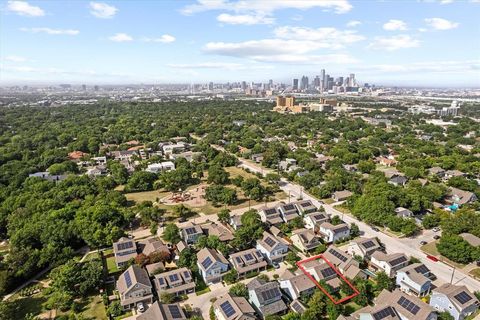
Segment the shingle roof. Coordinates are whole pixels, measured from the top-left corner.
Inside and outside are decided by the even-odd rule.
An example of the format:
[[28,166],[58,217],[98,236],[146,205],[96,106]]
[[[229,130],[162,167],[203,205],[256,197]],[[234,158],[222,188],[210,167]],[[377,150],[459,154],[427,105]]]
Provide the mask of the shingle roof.
[[437,292],[446,295],[451,302],[457,306],[460,311],[474,304],[478,304],[480,303],[476,296],[469,291],[465,286],[460,286],[449,284],[443,284],[443,285],[433,290],[433,292]]

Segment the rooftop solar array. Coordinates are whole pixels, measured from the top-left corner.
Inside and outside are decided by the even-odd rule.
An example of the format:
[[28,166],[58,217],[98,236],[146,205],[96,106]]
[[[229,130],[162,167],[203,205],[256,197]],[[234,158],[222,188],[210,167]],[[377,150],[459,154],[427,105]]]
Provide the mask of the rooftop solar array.
[[208,257],[201,263],[202,265],[205,269],[207,268],[213,263],[210,257]]
[[261,292],[262,298],[266,301],[270,300],[279,296],[280,294],[278,288],[273,288]]
[[415,315],[417,314],[420,309],[416,304],[402,296],[398,301],[399,306],[400,305],[412,314]]
[[304,310],[298,301],[294,302],[291,306],[294,310],[294,311],[298,313],[302,313]]
[[283,206],[284,210],[288,211],[296,209],[294,208],[296,207],[292,204],[287,204]]
[[265,209],[264,211],[266,215],[270,215],[277,214],[277,212],[276,208],[267,208],[269,209]]
[[257,257],[257,259],[263,259],[263,256],[259,250],[256,250],[255,253]]
[[371,248],[371,247],[375,246],[375,243],[374,242],[370,240],[371,241],[367,241],[363,243],[363,246],[367,249]]
[[348,259],[347,257],[341,254],[341,253],[334,249],[331,249],[328,251],[343,262],[347,261]]
[[184,271],[183,274],[185,279],[189,279],[191,277],[189,272],[188,271]]
[[236,257],[235,258],[235,259],[237,263],[237,264],[242,265],[243,265],[243,260],[238,256]]
[[472,299],[472,297],[464,291],[463,291],[453,297],[462,304],[464,304]]
[[127,287],[127,288],[131,287],[132,283],[131,277],[129,271],[126,271],[124,276],[125,278],[126,283]]
[[347,226],[343,226],[341,227],[337,229],[336,228],[336,232],[341,232],[348,231],[349,229],[349,227]]
[[317,220],[320,220],[325,219],[325,216],[322,214],[318,214],[313,217]]
[[196,233],[196,229],[192,227],[185,229],[185,232],[188,234],[186,235],[190,235]]
[[393,317],[395,317],[395,313],[392,307],[387,307],[377,312],[372,315],[374,319],[375,320],[381,320],[386,318],[390,316]]
[[229,301],[224,301],[220,306],[220,307],[224,313],[227,318],[228,318],[234,314],[235,314],[235,310],[234,309],[230,303]]
[[168,276],[170,277],[169,278],[171,282],[175,282],[179,280],[178,274],[172,274]]
[[247,255],[244,255],[245,260],[249,261],[254,259],[253,255],[249,253],[245,254]]
[[414,268],[415,271],[422,274],[425,274],[431,271],[426,267],[426,266],[422,264],[423,265],[420,265]]
[[307,202],[303,202],[300,204],[302,207],[306,207],[313,206],[313,204],[309,201],[305,201]]
[[159,284],[163,286],[165,283],[164,278],[161,277],[159,278],[158,279]]
[[406,262],[407,260],[405,256],[401,256],[401,257],[395,259],[390,262],[391,265],[394,266],[398,265],[398,264]]
[[117,249],[119,250],[123,250],[133,248],[133,242],[131,241],[128,242],[120,243],[117,244]]
[[182,315],[178,306],[176,305],[168,305],[168,308],[170,313],[174,319],[178,319],[182,318]]
[[321,273],[324,278],[328,278],[331,277],[331,276],[336,274],[335,270],[332,268],[331,267],[321,270]]
[[270,237],[268,237],[265,239],[265,243],[271,247],[273,247],[274,246],[276,242]]

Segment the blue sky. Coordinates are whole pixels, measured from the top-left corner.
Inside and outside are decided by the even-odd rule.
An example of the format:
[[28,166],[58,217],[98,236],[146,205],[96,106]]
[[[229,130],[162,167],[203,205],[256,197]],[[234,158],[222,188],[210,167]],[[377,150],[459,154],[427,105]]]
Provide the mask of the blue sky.
[[277,81],[290,82],[292,77],[316,76],[323,67],[330,75],[339,76],[355,73],[358,81],[380,84],[435,86],[480,86],[480,0],[369,1],[343,0],[287,0],[119,1],[0,1],[0,84],[21,83],[56,83],[63,82],[92,84],[99,83],[181,83],[217,81]]

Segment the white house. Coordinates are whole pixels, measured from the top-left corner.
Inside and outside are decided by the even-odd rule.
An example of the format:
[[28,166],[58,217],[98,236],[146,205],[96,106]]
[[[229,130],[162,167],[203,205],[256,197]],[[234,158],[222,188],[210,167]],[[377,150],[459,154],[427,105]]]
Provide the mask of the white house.
[[288,251],[288,245],[273,235],[265,231],[261,240],[257,240],[256,250],[257,248],[267,259],[270,263],[283,261],[283,260],[286,255]]
[[430,279],[431,275],[430,270],[423,264],[419,263],[415,263],[398,270],[396,276],[396,285],[404,292],[415,295],[420,297],[428,295],[430,293],[431,283]]
[[332,243],[343,240],[344,239],[349,237],[350,235],[350,229],[348,225],[344,223],[341,223],[337,225],[334,225],[328,222],[325,222],[320,225],[320,229],[319,232],[324,241],[328,243]]
[[476,312],[479,307],[480,301],[464,286],[460,286],[448,284],[444,284],[437,288],[433,289],[430,299],[430,305],[436,310],[440,312],[447,312],[456,320],[462,320]]
[[166,162],[157,163],[149,164],[145,170],[146,171],[154,173],[164,172],[167,171],[171,171],[175,170],[175,165],[174,163],[170,161],[166,161]]
[[407,257],[405,254],[401,253],[386,254],[380,251],[376,251],[371,255],[370,266],[376,271],[384,271],[389,277],[393,277],[396,275],[396,271],[408,265],[409,262]]

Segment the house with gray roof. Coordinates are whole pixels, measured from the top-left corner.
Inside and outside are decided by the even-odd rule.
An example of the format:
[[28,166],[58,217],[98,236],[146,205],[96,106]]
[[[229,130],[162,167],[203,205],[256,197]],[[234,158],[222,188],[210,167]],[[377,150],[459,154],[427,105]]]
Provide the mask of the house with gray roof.
[[319,234],[326,243],[334,243],[340,241],[349,237],[350,235],[350,229],[347,223],[342,223],[335,225],[329,222],[325,222],[320,225]]
[[258,215],[259,214],[262,221],[262,222],[267,223],[270,225],[278,225],[283,223],[284,222],[281,214],[277,207],[265,207],[258,211]]
[[318,210],[318,208],[309,200],[299,200],[301,201],[294,202],[294,204],[297,210],[300,214],[302,216],[303,216],[310,213],[317,212]]
[[397,270],[398,270],[408,265],[409,261],[406,255],[402,253],[398,253],[388,254],[379,251],[375,251],[371,256],[370,263],[370,267],[375,271],[383,271],[390,277],[395,277]]
[[125,310],[135,309],[138,303],[143,303],[145,304],[153,302],[152,286],[146,270],[136,265],[132,265],[127,270],[122,273],[116,283],[116,285],[120,298],[120,303],[124,311]]
[[473,314],[478,310],[480,303],[476,296],[467,289],[466,286],[460,286],[449,284],[444,284],[437,288],[433,289],[429,303],[431,307],[440,312],[447,312],[456,320],[462,320]]
[[274,281],[270,282],[266,282],[265,280],[256,278],[250,282],[247,286],[249,294],[249,302],[253,305],[256,310],[258,314],[264,318],[269,315],[282,314],[286,313],[288,309],[285,303],[282,298],[282,294],[278,282]]
[[209,222],[211,223],[202,224],[201,227],[204,233],[208,236],[216,236],[218,237],[220,241],[225,242],[230,241],[234,239],[234,236],[232,232],[228,229],[222,225],[214,222]]
[[471,245],[471,246],[476,247],[480,247],[480,238],[470,233],[462,233],[458,235]]
[[478,200],[477,196],[473,193],[469,191],[467,191],[452,187],[449,188],[449,193],[447,196],[446,201],[451,203],[455,203],[461,206]]
[[137,255],[137,247],[135,242],[133,239],[122,237],[118,241],[113,243],[113,250],[116,264],[118,268],[122,268],[128,264],[130,260],[135,258]]
[[263,254],[270,263],[283,261],[288,252],[288,245],[283,241],[277,237],[267,232],[264,231],[262,239],[257,240],[256,248]]
[[[156,301],[143,313],[132,317],[136,320],[186,320],[188,319],[184,311],[178,303],[172,304],[163,304]],[[124,320],[128,320],[131,318],[127,318]]]
[[303,228],[301,229],[297,229],[292,231],[292,235],[290,238],[294,246],[301,250],[305,253],[314,249],[321,245],[320,238],[319,239],[312,229],[308,229]]
[[380,244],[376,238],[359,238],[352,240],[349,244],[347,251],[350,255],[355,256],[359,256],[365,259],[370,259],[370,256],[376,251],[382,251],[383,249]]
[[307,310],[307,308],[303,303],[298,300],[294,300],[290,303],[290,307],[292,311],[296,313],[301,315],[302,314]]
[[305,226],[305,228],[310,229],[317,233],[320,231],[320,225],[325,222],[328,222],[330,219],[328,215],[324,212],[315,212],[304,215],[303,219]]
[[431,287],[431,280],[432,276],[431,272],[424,264],[420,263],[415,263],[405,267],[401,269],[397,270],[396,277],[396,284],[403,292],[417,296],[421,297],[429,294]]
[[159,297],[165,293],[172,294],[175,296],[185,295],[190,293],[195,292],[195,283],[190,270],[186,268],[182,268],[170,271],[161,273],[154,276],[154,281],[153,281]]
[[222,281],[223,275],[227,272],[229,268],[229,264],[225,257],[221,253],[216,250],[211,249],[207,248],[204,248],[197,253],[197,265],[200,273],[206,284],[210,284],[215,283]]
[[242,278],[246,277],[249,273],[262,271],[267,269],[268,263],[265,259],[262,253],[257,249],[248,249],[230,255],[229,260],[234,269],[237,271],[238,278]]
[[182,239],[188,244],[193,244],[197,241],[200,236],[204,235],[202,228],[198,225],[191,223],[189,223],[185,226],[180,228],[180,231]]
[[302,272],[299,274],[295,274],[287,269],[279,278],[280,286],[287,294],[291,300],[299,299],[303,295],[311,295],[317,288],[314,282],[306,275]]
[[286,204],[285,204],[278,206],[278,210],[280,213],[284,222],[287,223],[299,216],[298,213],[296,206],[292,203],[288,203]]
[[332,194],[332,198],[333,200],[338,202],[339,201],[344,201],[348,199],[349,197],[353,195],[353,193],[347,190],[342,190],[344,191],[337,191]]
[[220,320],[256,320],[255,311],[253,308],[244,297],[237,297],[228,293],[223,296],[219,297],[213,304],[215,319]]

